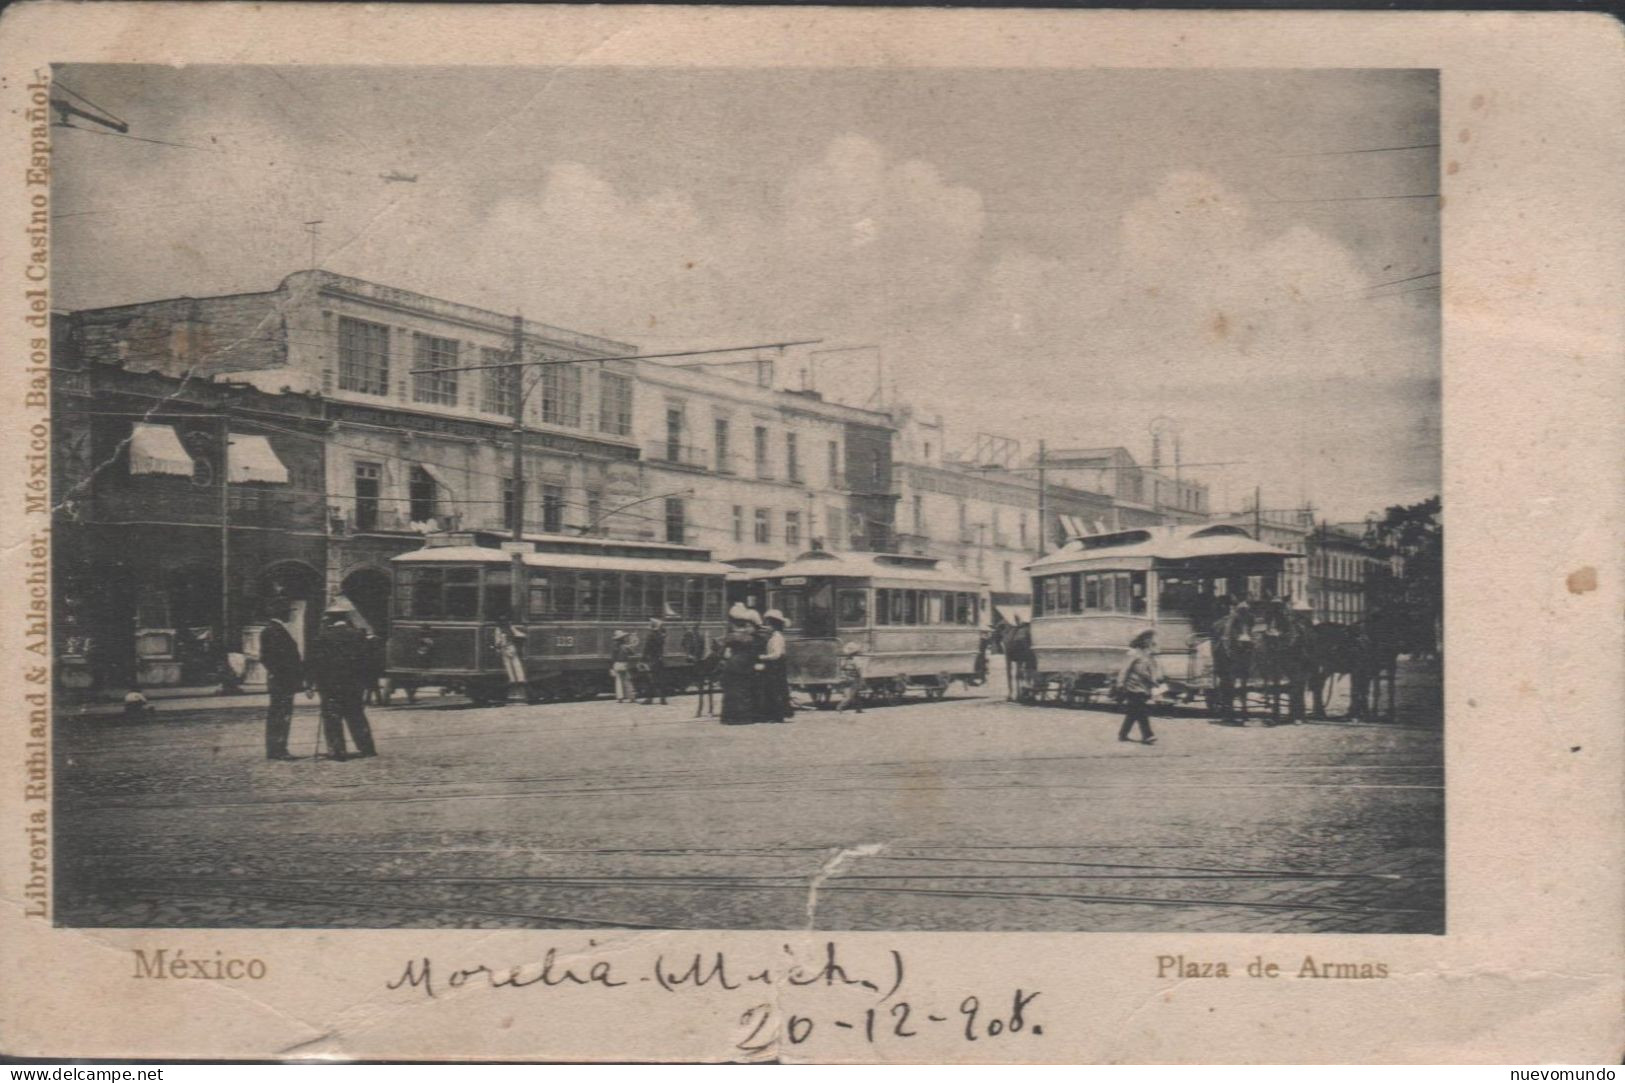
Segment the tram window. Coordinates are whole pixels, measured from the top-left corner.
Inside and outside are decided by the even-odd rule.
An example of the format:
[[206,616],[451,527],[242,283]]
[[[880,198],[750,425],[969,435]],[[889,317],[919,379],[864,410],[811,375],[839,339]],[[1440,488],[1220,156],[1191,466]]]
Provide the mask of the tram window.
[[445,590],[444,613],[446,618],[452,620],[474,620],[478,619],[479,595],[479,568],[448,568],[445,573]]
[[512,618],[511,570],[506,568],[487,568],[484,578],[484,606],[483,619],[489,621],[509,622]]
[[956,623],[962,625],[971,625],[975,623],[974,608],[971,595],[961,592],[956,595]]
[[1117,609],[1116,588],[1116,578],[1108,573],[1100,577],[1101,589],[1100,608],[1105,611],[1113,611]]
[[600,589],[601,611],[604,620],[618,620],[622,615],[623,577],[617,573],[605,573],[602,578]]
[[566,620],[574,618],[575,612],[576,572],[561,570],[553,573],[553,604],[552,615],[558,619]]
[[830,637],[835,634],[836,621],[835,608],[835,591],[832,584],[824,582],[807,592],[805,610],[800,627],[805,635],[812,638]]
[[705,619],[721,619],[724,609],[724,583],[719,580],[714,580],[707,583],[705,589]]
[[547,618],[553,616],[549,578],[546,573],[533,570],[529,572],[528,587],[528,603],[527,612],[528,618],[533,620]]
[[909,622],[905,619],[906,609],[906,591],[894,589],[889,591],[891,622],[894,625],[903,625]]
[[702,619],[705,614],[704,597],[704,580],[698,577],[689,577],[686,581],[686,604],[685,615],[689,620],[694,621]]
[[889,598],[890,591],[885,589],[875,589],[875,599],[874,620],[876,625],[890,625]]
[[1057,597],[1057,579],[1053,576],[1044,578],[1042,594],[1044,615],[1056,615],[1059,611]]
[[442,617],[444,613],[442,604],[443,570],[439,568],[426,568],[418,571],[414,586],[412,612],[415,617],[433,619]]
[[844,589],[837,592],[837,622],[840,627],[865,627],[868,622],[868,606],[867,591],[860,589]]
[[786,626],[799,629],[802,625],[805,613],[804,598],[801,591],[792,589],[775,589],[768,592],[767,607],[771,610],[775,609],[784,615]]
[[643,611],[636,615],[641,617],[658,616],[663,612],[664,592],[664,579],[658,575],[646,575],[641,610]]
[[967,594],[968,609],[969,619],[964,622],[972,626],[980,627],[980,619],[979,612],[981,600],[979,596]]
[[684,608],[685,590],[685,579],[681,576],[667,576],[665,582],[665,594],[662,609],[652,611],[647,615],[660,617],[664,619],[673,618],[681,618],[687,615]]
[[927,623],[934,624],[944,624],[944,611],[943,594],[939,592],[931,592],[928,596],[928,612]]
[[1130,611],[1135,614],[1144,614],[1147,610],[1146,587],[1146,577],[1144,572],[1133,572],[1129,576]]
[[395,573],[394,588],[394,614],[399,617],[409,617],[414,615],[412,604],[412,592],[417,573],[416,569],[398,568]]
[[1084,576],[1084,609],[1089,610],[1097,610],[1101,608],[1100,576],[1093,574]]

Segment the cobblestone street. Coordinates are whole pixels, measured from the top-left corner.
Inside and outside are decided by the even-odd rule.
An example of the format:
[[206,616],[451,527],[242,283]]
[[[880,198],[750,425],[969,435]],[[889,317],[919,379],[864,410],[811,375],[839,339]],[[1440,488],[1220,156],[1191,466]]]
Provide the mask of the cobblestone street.
[[342,763],[311,760],[317,713],[302,697],[294,722],[296,763],[264,760],[262,714],[251,704],[166,707],[154,721],[69,717],[58,725],[57,921],[100,926],[797,928],[895,930],[1107,930],[1443,932],[1443,758],[1432,675],[1402,681],[1400,723],[1227,727],[1193,716],[1156,718],[1158,744],[1118,743],[1116,713],[1010,705],[999,690],[845,714],[803,711],[791,725],[722,728],[683,696],[664,708],[598,702],[475,709],[449,698],[371,710],[380,758]]

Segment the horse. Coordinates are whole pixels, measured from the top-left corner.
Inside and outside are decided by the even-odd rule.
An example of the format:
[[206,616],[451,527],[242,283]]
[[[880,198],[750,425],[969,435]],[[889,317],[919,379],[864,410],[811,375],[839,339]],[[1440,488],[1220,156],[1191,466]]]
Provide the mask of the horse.
[[1405,614],[1397,609],[1378,608],[1373,610],[1361,621],[1352,626],[1355,660],[1349,717],[1382,721],[1382,686],[1386,677],[1388,689],[1386,721],[1390,723],[1397,721],[1397,680],[1398,658],[1405,648],[1408,626]]
[[1247,715],[1246,692],[1253,665],[1255,635],[1255,615],[1246,602],[1238,602],[1212,626],[1211,635],[1213,665],[1217,686],[1216,695],[1223,722],[1236,723],[1235,702],[1239,691],[1241,703],[1241,724],[1245,724]]
[[1007,699],[1018,699],[1024,691],[1036,659],[1032,645],[1031,623],[1021,623],[1010,629],[1005,638],[1004,651],[1007,674]]
[[717,691],[720,686],[720,675],[723,658],[723,646],[720,639],[703,637],[696,632],[684,637],[684,645],[696,690],[696,718],[715,713]]
[[1313,625],[1307,616],[1291,611],[1282,600],[1270,600],[1260,606],[1261,621],[1253,652],[1253,673],[1266,693],[1270,706],[1270,724],[1279,723],[1282,692],[1286,692],[1288,721],[1295,725],[1304,721],[1305,688],[1316,679],[1317,669],[1313,651]]
[[1321,720],[1327,717],[1327,706],[1333,694],[1339,675],[1351,677],[1359,667],[1355,642],[1349,628],[1331,621],[1312,624],[1309,631],[1308,652],[1311,669],[1310,680],[1314,717]]

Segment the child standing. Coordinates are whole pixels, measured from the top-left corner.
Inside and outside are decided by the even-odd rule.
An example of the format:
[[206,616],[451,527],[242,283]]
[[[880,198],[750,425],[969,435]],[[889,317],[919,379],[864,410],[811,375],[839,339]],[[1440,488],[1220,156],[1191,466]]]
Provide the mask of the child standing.
[[856,713],[862,713],[861,694],[864,678],[864,669],[861,646],[858,642],[852,641],[845,644],[839,665],[838,672],[844,684],[844,698],[837,708],[838,713],[852,707]]

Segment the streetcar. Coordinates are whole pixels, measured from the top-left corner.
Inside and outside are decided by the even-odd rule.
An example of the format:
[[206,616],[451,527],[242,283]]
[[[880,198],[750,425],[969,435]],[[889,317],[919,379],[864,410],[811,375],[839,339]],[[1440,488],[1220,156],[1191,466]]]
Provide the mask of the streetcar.
[[622,629],[644,637],[650,616],[664,620],[668,690],[679,689],[691,681],[694,657],[703,657],[707,641],[723,634],[729,565],[712,561],[709,551],[681,545],[542,535],[511,543],[489,533],[433,535],[424,548],[393,558],[393,619],[387,645],[387,677],[398,687],[440,686],[465,695],[480,705],[502,702],[517,684],[531,703],[589,697],[612,688],[612,634]]
[[1212,639],[1213,626],[1226,615],[1229,600],[1280,598],[1286,561],[1296,554],[1258,541],[1240,527],[1227,525],[1149,527],[1073,538],[1060,549],[1028,565],[1033,593],[1031,636],[1034,659],[1022,699],[1072,703],[1109,687],[1129,652],[1129,641],[1146,629],[1156,632],[1157,654],[1171,697],[1189,702],[1200,696],[1214,706],[1219,678],[1215,672]]
[[934,558],[880,553],[845,553],[813,549],[776,568],[755,572],[752,578],[765,589],[767,607],[785,615],[789,684],[824,708],[843,682],[838,669],[847,643],[858,643],[863,657],[864,697],[882,701],[902,699],[912,689],[922,690],[928,699],[941,699],[955,680],[971,687],[986,682],[986,665],[982,650],[982,620],[989,610],[986,584]]

